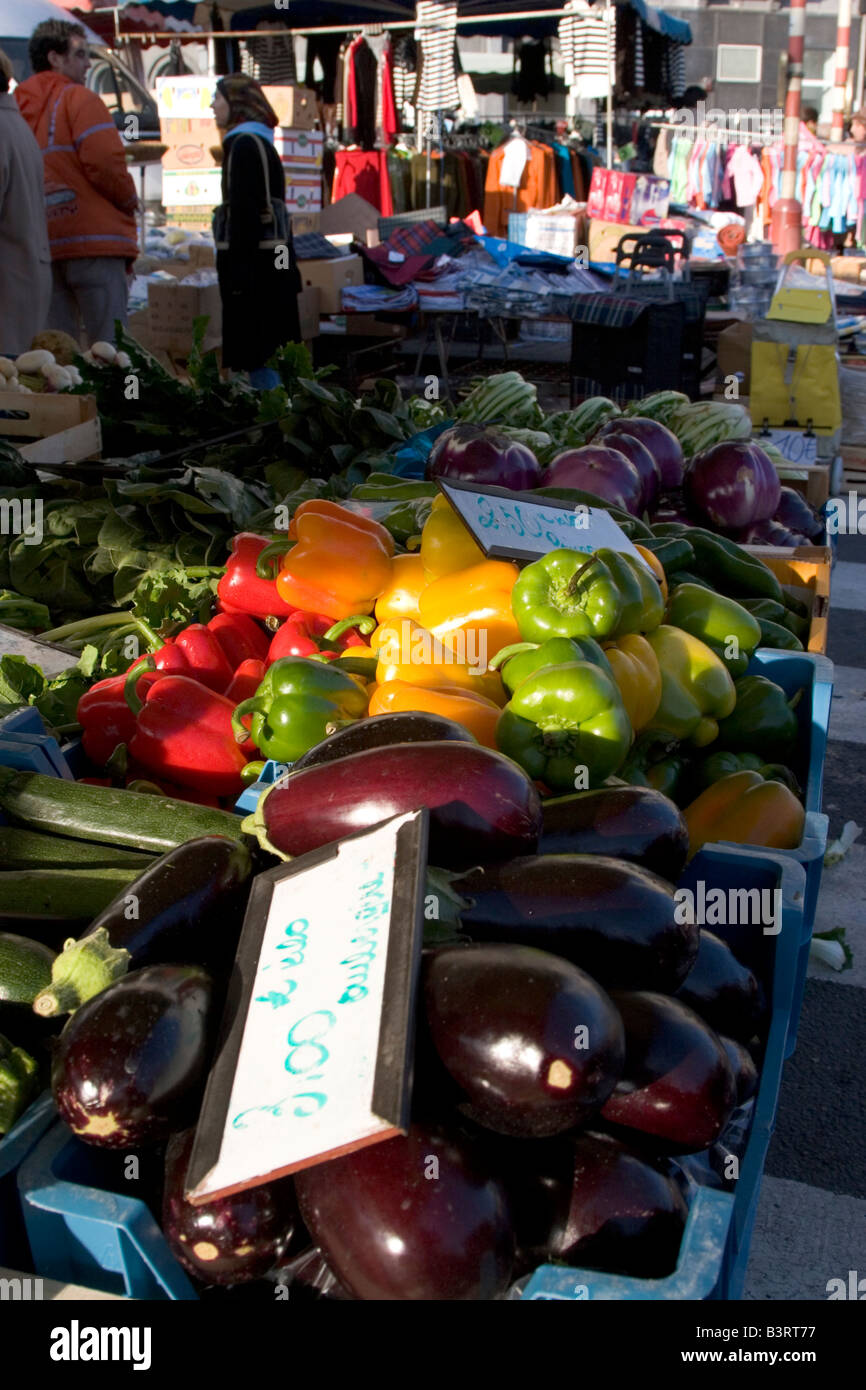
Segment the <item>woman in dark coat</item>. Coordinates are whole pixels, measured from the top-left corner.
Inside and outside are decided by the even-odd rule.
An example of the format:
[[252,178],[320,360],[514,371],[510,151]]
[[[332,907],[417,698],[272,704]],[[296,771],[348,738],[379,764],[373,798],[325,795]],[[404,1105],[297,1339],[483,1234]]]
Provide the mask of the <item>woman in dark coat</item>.
[[[285,176],[274,146],[273,130],[279,121],[257,81],[238,73],[219,80],[212,105],[217,125],[224,130],[223,149],[222,196],[230,210],[228,248],[217,252],[217,267],[222,305],[223,365],[230,369],[248,371],[252,385],[262,390],[280,383],[277,373],[264,365],[280,345],[301,340],[296,296],[302,288],[290,232],[285,247],[261,249],[258,244],[272,233],[261,217],[271,198],[285,200]],[[262,152],[267,161],[268,185],[266,189]]]

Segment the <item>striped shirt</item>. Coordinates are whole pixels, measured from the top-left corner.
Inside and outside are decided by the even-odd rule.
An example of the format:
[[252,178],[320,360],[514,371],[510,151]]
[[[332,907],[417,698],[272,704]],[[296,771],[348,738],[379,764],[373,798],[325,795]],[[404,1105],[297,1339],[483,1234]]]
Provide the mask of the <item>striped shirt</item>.
[[456,39],[457,3],[453,0],[443,3],[439,0],[418,0],[416,11],[417,27],[414,34],[421,48],[421,79],[416,105],[422,111],[456,110],[460,100],[458,91],[454,58]]

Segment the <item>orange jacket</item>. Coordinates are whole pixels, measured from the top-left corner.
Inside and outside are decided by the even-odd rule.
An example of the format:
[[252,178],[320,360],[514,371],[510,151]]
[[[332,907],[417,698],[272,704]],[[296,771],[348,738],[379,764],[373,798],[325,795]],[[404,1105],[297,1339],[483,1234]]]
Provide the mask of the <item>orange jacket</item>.
[[57,73],[44,70],[20,84],[14,93],[22,114],[32,130],[43,153],[47,221],[52,260],[120,256],[132,263],[138,253],[135,218],[136,188],[126,166],[122,142],[105,104],[95,93]]
[[552,149],[539,143],[529,141],[529,153],[519,189],[500,186],[499,176],[505,153],[505,143],[490,154],[485,182],[484,221],[489,235],[495,237],[507,237],[509,212],[523,212],[533,209],[542,209],[555,205],[558,199],[555,169],[555,157]]

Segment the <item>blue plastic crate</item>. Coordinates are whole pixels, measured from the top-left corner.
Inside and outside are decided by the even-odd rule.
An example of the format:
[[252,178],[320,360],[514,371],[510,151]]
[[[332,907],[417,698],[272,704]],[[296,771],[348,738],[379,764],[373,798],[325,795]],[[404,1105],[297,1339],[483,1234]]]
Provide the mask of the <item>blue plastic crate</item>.
[[233,808],[236,813],[242,815],[247,815],[254,812],[259,799],[263,792],[291,768],[291,764],[277,762],[273,760],[267,760],[257,781],[246,787],[237,799]]
[[197,1296],[189,1279],[171,1253],[163,1235],[146,1205],[139,1199],[96,1187],[93,1172],[102,1154],[76,1139],[59,1121],[52,1126],[17,1170],[22,1211],[36,1275],[144,1300],[195,1300]]
[[24,1224],[20,1208],[17,1178],[19,1168],[54,1120],[56,1114],[50,1094],[46,1092],[30,1106],[5,1137],[0,1140],[0,1266],[22,1270],[30,1269],[30,1258]]
[[584,1269],[544,1265],[530,1279],[522,1296],[533,1299],[673,1300],[688,1299],[736,1300],[740,1298],[765,1160],[774,1126],[802,931],[802,905],[805,869],[773,850],[742,855],[736,847],[713,847],[697,854],[680,881],[681,887],[691,887],[702,878],[709,888],[779,889],[782,894],[782,928],[776,935],[765,935],[751,926],[712,927],[758,975],[764,985],[770,1009],[770,1023],[750,1132],[734,1193],[701,1187],[691,1205],[676,1270],[664,1279],[650,1280],[615,1276]]

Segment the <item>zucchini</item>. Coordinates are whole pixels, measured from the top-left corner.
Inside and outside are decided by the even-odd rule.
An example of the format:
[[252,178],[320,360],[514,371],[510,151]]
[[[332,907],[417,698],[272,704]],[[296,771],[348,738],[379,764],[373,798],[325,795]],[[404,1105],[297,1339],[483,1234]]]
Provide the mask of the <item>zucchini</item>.
[[10,917],[23,918],[32,913],[37,916],[63,917],[75,921],[90,920],[103,910],[120,892],[136,878],[136,869],[113,868],[45,869],[0,872],[0,919]]
[[50,982],[55,953],[43,944],[17,935],[0,932],[0,1002],[5,1003],[31,1005],[36,997]]
[[187,842],[154,861],[91,924],[83,938],[67,941],[32,1007],[44,1019],[74,1010],[128,972],[158,963],[179,962],[206,966],[217,979],[227,979],[237,948],[252,871],[252,858],[246,846],[226,837],[211,836]]
[[243,842],[240,817],[229,812],[167,797],[159,797],[118,788],[104,788],[39,774],[0,768],[0,809],[15,822],[30,829],[57,834],[68,838],[129,847],[142,851],[161,854],[191,839],[218,833]]
[[76,840],[25,829],[18,826],[0,825],[0,862],[4,869],[79,867],[127,867],[138,873],[153,861],[154,855],[144,853],[138,854],[131,850],[82,840]]
[[35,1093],[38,1081],[38,1067],[36,1061],[25,1051],[0,1034],[0,1136],[6,1134],[24,1111]]

